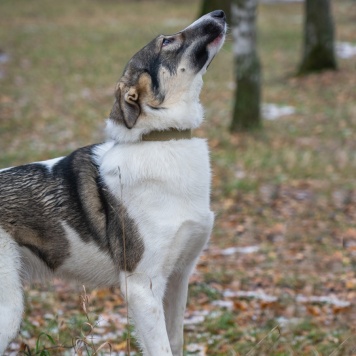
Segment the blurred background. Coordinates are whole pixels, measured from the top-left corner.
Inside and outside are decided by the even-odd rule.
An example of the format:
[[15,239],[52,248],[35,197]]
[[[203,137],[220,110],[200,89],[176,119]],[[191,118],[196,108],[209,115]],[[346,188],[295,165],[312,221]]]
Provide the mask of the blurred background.
[[[192,277],[185,326],[186,355],[356,355],[356,62],[356,2],[352,0],[323,1],[330,11],[326,15],[333,26],[332,35],[326,41],[334,57],[335,67],[306,71],[303,65],[311,36],[305,29],[306,5],[303,1],[277,1],[233,0],[230,31],[225,44],[205,75],[201,100],[205,106],[206,120],[194,135],[208,138],[212,159],[213,174],[212,207],[216,214],[216,222],[212,237]],[[0,8],[0,168],[61,156],[79,147],[102,141],[105,119],[111,110],[115,85],[130,57],[159,33],[172,34],[182,29],[201,15],[203,0],[178,1],[48,0],[2,0]],[[48,354],[73,354],[70,348],[77,341],[88,354],[109,354],[111,346],[112,355],[127,355],[126,309],[118,290],[86,291],[89,301],[87,308],[82,310],[82,288],[57,280],[44,287],[36,286],[26,292],[27,308],[19,337],[11,344],[7,354],[39,354],[43,348],[51,348]],[[252,40],[251,53],[258,68],[257,110],[254,115],[258,123],[252,127],[233,124],[239,87],[245,93],[236,81],[242,67],[239,49],[239,25],[243,23],[244,5],[250,13],[248,38]],[[131,355],[135,354],[134,330],[132,334]]]

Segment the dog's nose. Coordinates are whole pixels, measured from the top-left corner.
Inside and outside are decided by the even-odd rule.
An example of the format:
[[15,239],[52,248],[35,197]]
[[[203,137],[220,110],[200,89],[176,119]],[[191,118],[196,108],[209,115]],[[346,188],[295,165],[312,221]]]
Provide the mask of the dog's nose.
[[212,17],[223,19],[225,20],[225,15],[224,11],[220,10],[216,10],[210,13]]

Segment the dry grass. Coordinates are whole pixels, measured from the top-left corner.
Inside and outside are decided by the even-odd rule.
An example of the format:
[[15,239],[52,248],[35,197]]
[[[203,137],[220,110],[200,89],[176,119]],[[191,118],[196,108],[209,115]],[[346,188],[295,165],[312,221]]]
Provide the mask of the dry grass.
[[[263,66],[263,101],[295,106],[296,114],[264,123],[263,131],[251,134],[231,135],[227,132],[233,100],[233,64],[230,38],[206,75],[202,98],[206,108],[206,124],[195,134],[208,137],[211,147],[214,175],[213,186],[213,207],[217,214],[216,225],[210,247],[205,253],[192,280],[188,317],[208,310],[203,323],[186,326],[186,344],[201,346],[210,355],[354,355],[356,351],[355,327],[356,273],[356,186],[354,175],[356,168],[356,116],[355,59],[339,60],[339,71],[299,78],[293,77],[301,56],[302,18],[302,4],[259,5],[259,50]],[[114,85],[129,57],[157,33],[172,33],[190,23],[198,12],[199,2],[166,2],[63,1],[54,3],[46,0],[36,2],[3,0],[0,14],[0,47],[9,57],[9,61],[0,65],[0,167],[64,155],[77,147],[102,140],[103,121],[111,109]],[[70,342],[77,335],[86,318],[80,310],[79,291],[57,281],[47,294],[39,289],[26,293],[29,302],[21,338],[34,347],[36,338],[42,332],[59,335],[62,343]],[[91,292],[93,315],[108,317],[106,326],[99,328],[99,334],[112,343],[114,352],[125,349],[125,328],[118,317],[126,313],[122,301],[116,292]],[[338,41],[354,41],[355,6],[353,0],[341,0],[333,3]],[[222,255],[222,248],[258,246],[258,252],[246,254],[239,252],[228,256]],[[350,303],[347,307],[316,299],[302,300],[300,296],[307,298],[331,296]],[[237,295],[237,291],[263,293],[278,298],[272,302],[255,296]],[[212,303],[221,300],[230,303],[228,309]],[[226,290],[236,292],[228,297]]]

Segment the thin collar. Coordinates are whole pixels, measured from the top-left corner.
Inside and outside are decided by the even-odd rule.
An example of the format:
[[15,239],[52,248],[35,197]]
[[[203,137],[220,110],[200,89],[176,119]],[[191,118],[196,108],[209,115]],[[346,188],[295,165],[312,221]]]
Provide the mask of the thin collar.
[[147,134],[143,135],[142,136],[142,141],[167,141],[172,140],[191,139],[192,137],[192,131],[191,129],[181,130],[175,129],[174,128],[164,131],[153,131]]

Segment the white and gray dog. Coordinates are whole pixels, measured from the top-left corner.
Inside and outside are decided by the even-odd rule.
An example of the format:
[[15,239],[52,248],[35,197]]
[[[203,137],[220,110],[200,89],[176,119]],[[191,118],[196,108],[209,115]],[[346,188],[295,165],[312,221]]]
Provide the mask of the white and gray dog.
[[23,286],[25,282],[56,276],[78,280],[83,284],[98,286],[119,286],[127,299],[129,316],[134,322],[140,344],[145,355],[183,355],[183,319],[187,296],[188,280],[202,249],[208,240],[213,224],[213,214],[210,210],[210,169],[208,148],[205,139],[191,138],[191,130],[199,126],[203,119],[203,111],[199,99],[202,83],[202,76],[224,42],[226,27],[224,11],[217,10],[202,17],[182,31],[170,36],[160,35],[135,54],[128,63],[116,88],[114,105],[107,123],[107,142],[82,148],[65,157],[0,170],[0,354],[2,355],[11,339],[15,337],[20,327],[23,311]]

